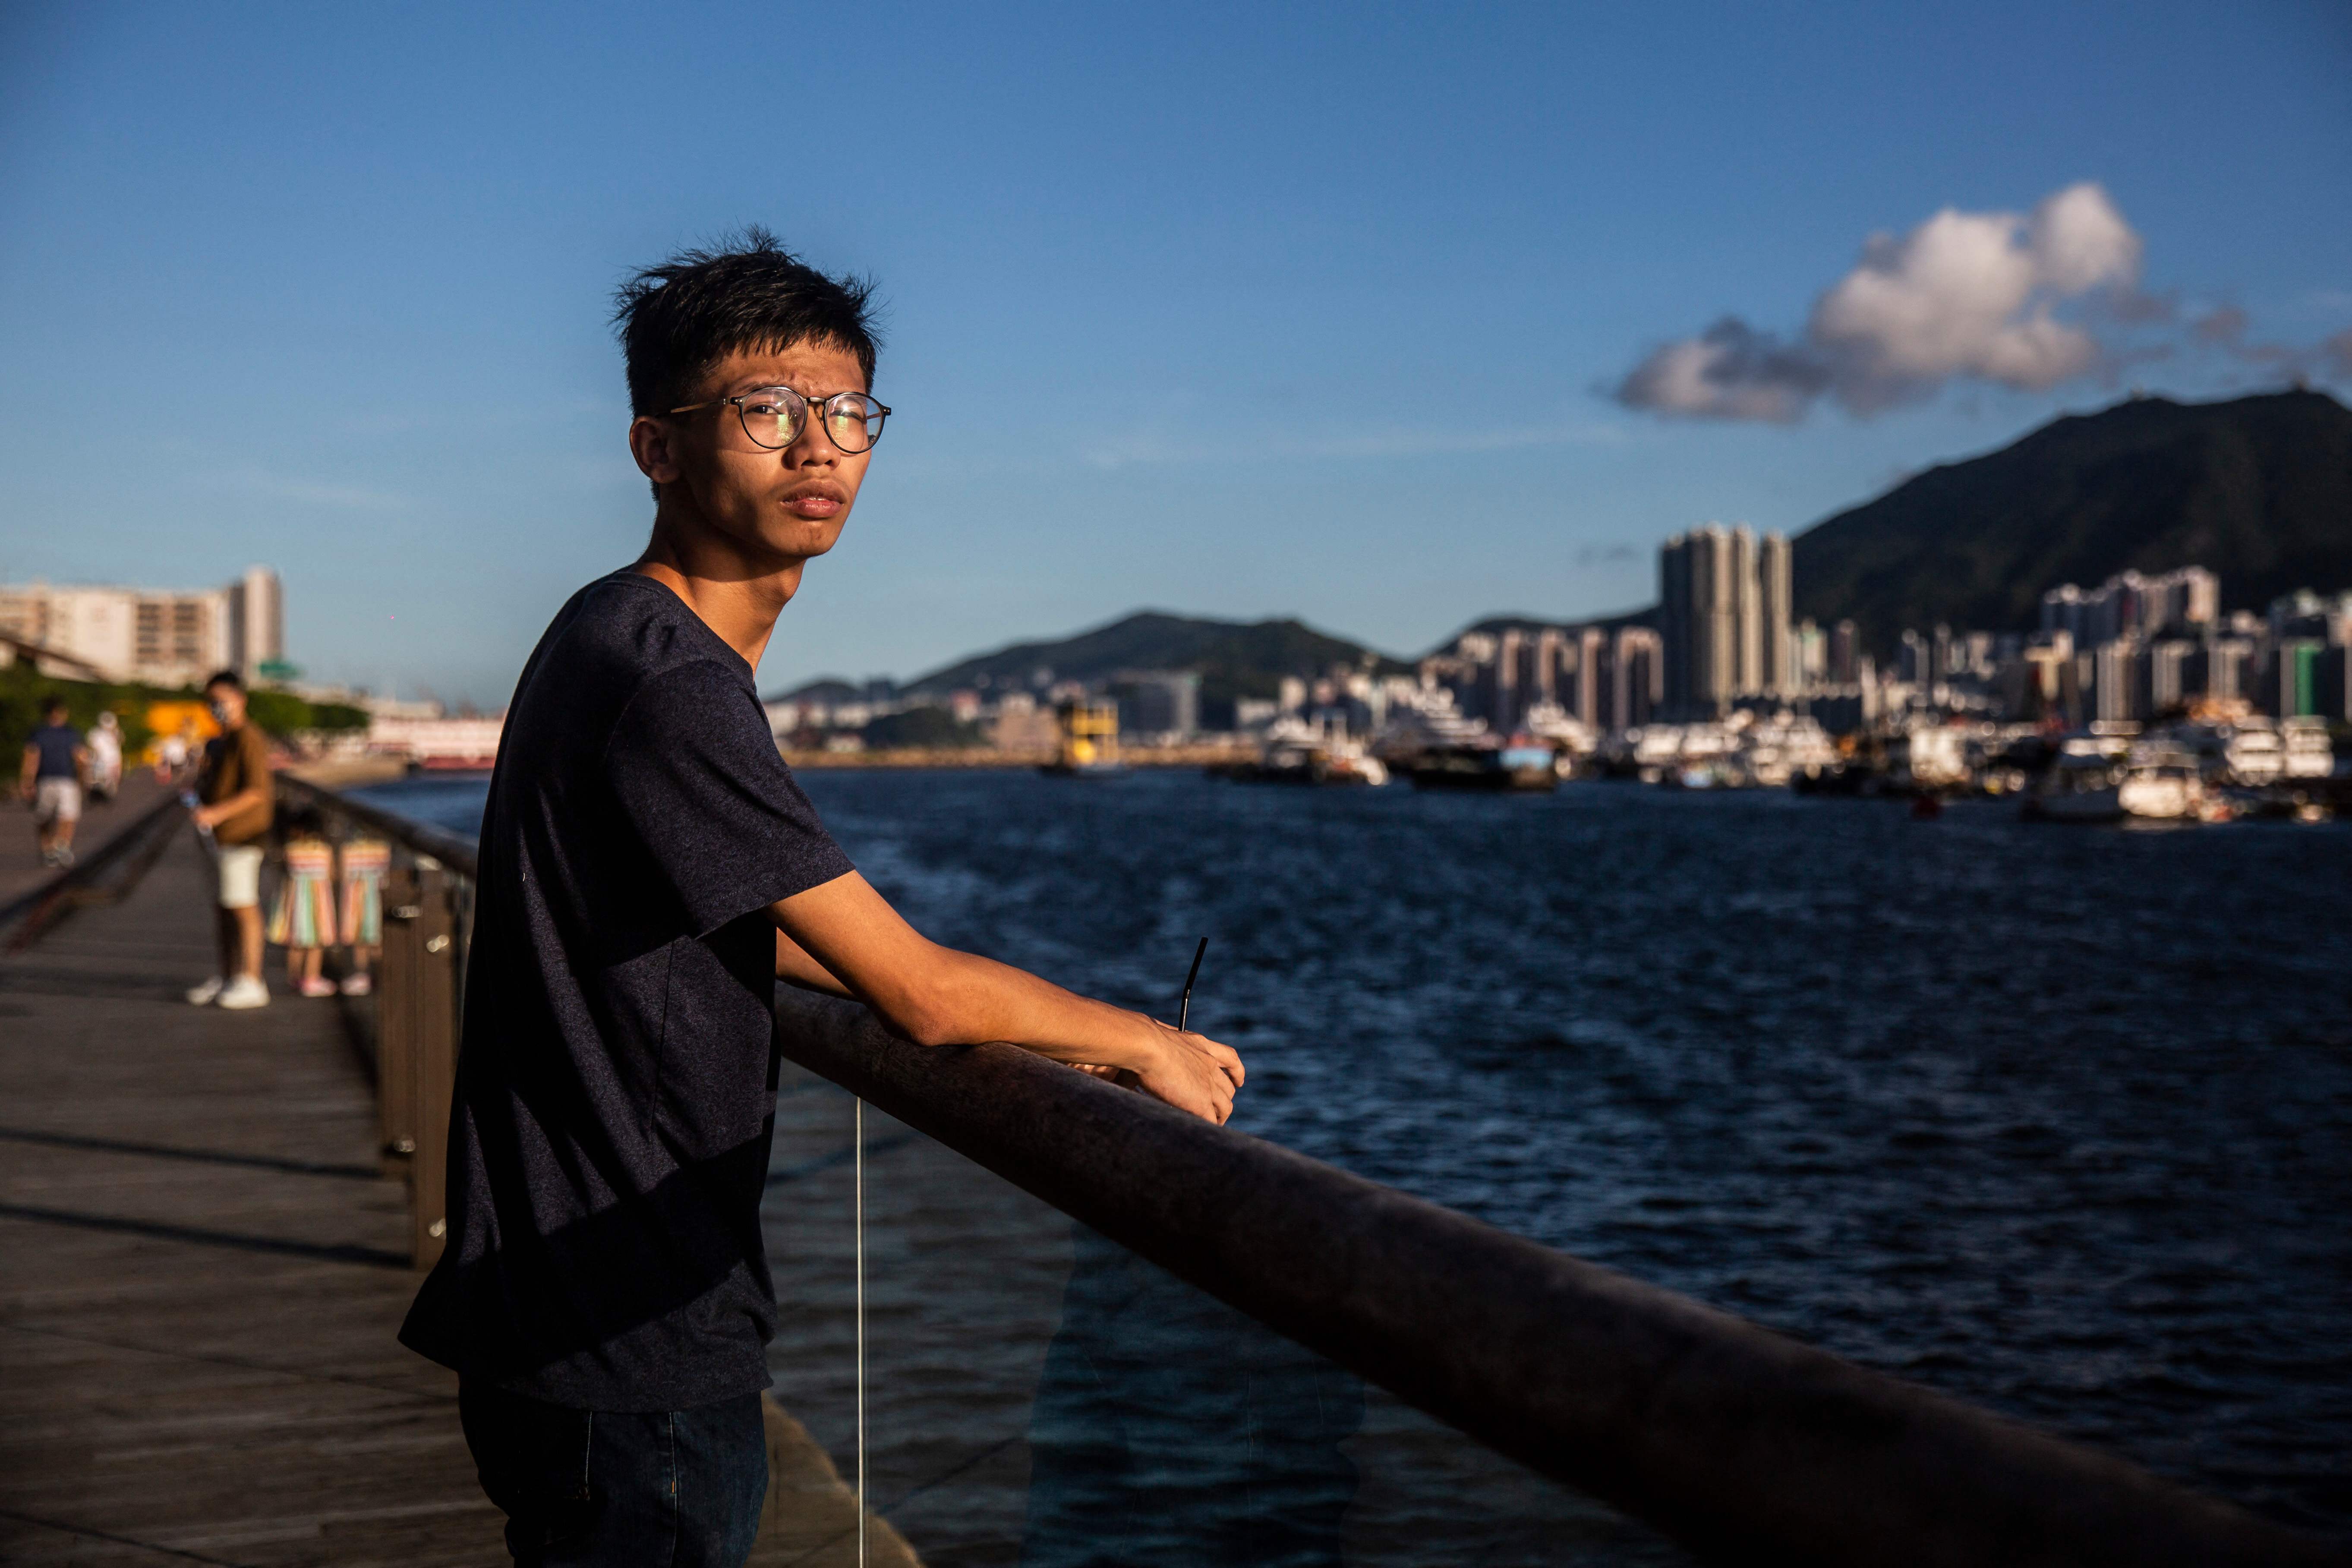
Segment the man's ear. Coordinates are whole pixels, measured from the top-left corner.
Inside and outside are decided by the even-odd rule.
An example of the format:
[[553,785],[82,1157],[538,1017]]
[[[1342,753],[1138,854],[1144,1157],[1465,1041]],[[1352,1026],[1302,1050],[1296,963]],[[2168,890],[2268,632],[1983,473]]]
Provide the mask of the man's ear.
[[633,420],[627,435],[633,457],[640,469],[656,487],[676,481],[680,476],[680,467],[675,448],[676,427],[667,421],[647,416],[640,416]]

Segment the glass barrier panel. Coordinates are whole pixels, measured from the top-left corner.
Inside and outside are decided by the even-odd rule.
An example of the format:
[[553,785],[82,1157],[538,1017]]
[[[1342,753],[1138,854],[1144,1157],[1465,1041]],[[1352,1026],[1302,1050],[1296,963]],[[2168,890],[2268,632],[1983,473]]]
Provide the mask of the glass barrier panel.
[[[1520,1468],[1153,1266],[947,1149],[866,1109],[868,1460],[871,1509],[928,1564],[1048,1568],[1220,1564],[1315,1568],[1457,1562],[1502,1564],[1680,1563],[1684,1556],[1642,1527]],[[787,1063],[780,1089],[777,1152],[764,1222],[784,1317],[771,1359],[779,1402],[852,1474],[855,1451],[853,1168],[848,1096]]]

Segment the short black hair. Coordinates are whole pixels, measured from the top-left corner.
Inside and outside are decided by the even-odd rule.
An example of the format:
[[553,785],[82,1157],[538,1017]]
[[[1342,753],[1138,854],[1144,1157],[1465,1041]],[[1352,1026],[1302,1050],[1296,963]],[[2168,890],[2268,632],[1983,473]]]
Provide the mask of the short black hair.
[[233,668],[222,668],[207,678],[200,689],[207,692],[215,686],[226,685],[242,693],[246,690],[246,684],[240,673]]
[[52,693],[44,698],[39,710],[45,717],[60,712],[69,711],[69,704],[61,694]]
[[878,340],[872,304],[873,283],[855,277],[829,278],[785,249],[767,228],[752,225],[712,248],[683,250],[661,264],[641,269],[616,290],[613,323],[624,347],[633,415],[656,415],[686,403],[695,381],[731,351],[780,348],[806,339],[834,343],[855,354],[872,391]]

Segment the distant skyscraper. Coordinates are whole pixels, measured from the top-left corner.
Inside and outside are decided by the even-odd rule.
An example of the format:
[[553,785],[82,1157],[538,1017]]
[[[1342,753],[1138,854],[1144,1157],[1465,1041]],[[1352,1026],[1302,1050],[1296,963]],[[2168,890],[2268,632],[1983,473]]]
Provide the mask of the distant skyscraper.
[[1828,679],[1832,684],[1850,687],[1857,682],[1860,653],[1858,626],[1851,618],[1837,621],[1830,634],[1828,655]]
[[1761,652],[1762,659],[1758,689],[1767,695],[1784,698],[1798,695],[1803,688],[1802,672],[1799,667],[1797,645],[1792,630],[1793,592],[1791,547],[1786,536],[1776,531],[1763,536],[1759,562]]
[[278,574],[267,567],[253,566],[226,589],[231,661],[250,680],[283,673],[284,649],[282,591]]
[[1721,713],[1739,696],[1790,694],[1794,689],[1790,620],[1793,599],[1788,542],[1777,533],[1766,536],[1760,552],[1753,530],[1709,524],[1666,540],[1660,555],[1660,640],[1664,661],[1664,709],[1678,715],[1705,717]]
[[1756,536],[1752,528],[1743,525],[1732,530],[1729,568],[1731,577],[1732,643],[1735,651],[1731,691],[1736,696],[1762,690],[1765,653]]
[[[1670,711],[1680,712],[1692,707],[1696,667],[1691,536],[1679,533],[1670,536],[1661,547],[1659,558],[1659,625],[1665,684],[1664,704]],[[1621,708],[1614,723],[1624,725]]]
[[1649,723],[1667,700],[1666,666],[1661,635],[1643,627],[1628,626],[1620,628],[1615,640],[1612,672],[1610,724],[1617,729]]
[[1598,730],[1619,722],[1603,711],[1610,694],[1609,679],[1612,663],[1609,654],[1609,636],[1598,627],[1585,627],[1578,634],[1575,647],[1577,668],[1570,689],[1574,700],[1562,702],[1580,722]]
[[2041,630],[2067,630],[2078,645],[2092,647],[2124,637],[2151,637],[2167,631],[2193,636],[2212,628],[2219,620],[2220,584],[2214,573],[2195,565],[2152,576],[2127,570],[2110,577],[2097,588],[2086,591],[2069,582],[2045,591],[2041,600]]

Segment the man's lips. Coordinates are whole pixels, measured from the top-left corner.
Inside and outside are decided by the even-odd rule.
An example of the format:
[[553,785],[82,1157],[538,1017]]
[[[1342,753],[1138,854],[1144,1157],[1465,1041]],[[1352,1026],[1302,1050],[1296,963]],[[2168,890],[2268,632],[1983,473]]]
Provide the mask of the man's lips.
[[785,510],[793,515],[809,520],[825,520],[836,515],[845,508],[845,500],[837,494],[826,489],[812,489],[786,498],[782,503]]

